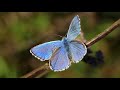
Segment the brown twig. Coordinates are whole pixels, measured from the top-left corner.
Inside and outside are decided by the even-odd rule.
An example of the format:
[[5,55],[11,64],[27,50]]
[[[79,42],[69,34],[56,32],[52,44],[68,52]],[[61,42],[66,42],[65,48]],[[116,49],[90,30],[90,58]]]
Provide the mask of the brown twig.
[[30,78],[37,77],[39,74],[39,77],[41,77],[50,71],[48,63],[44,64],[44,65],[39,67],[35,69],[29,73],[21,77],[22,78]]
[[106,36],[114,30],[119,26],[120,26],[120,19],[119,19],[109,27],[103,32],[98,35],[94,38],[86,43],[86,46],[89,47],[91,46]]
[[[98,35],[94,38],[86,43],[86,46],[89,47],[91,46],[106,36],[118,27],[120,26],[120,19],[119,19],[109,27],[103,32]],[[40,77],[41,77],[46,74],[50,71],[49,66],[47,63],[46,64],[40,67],[39,67],[31,72],[21,77],[22,78],[34,78],[39,76]]]

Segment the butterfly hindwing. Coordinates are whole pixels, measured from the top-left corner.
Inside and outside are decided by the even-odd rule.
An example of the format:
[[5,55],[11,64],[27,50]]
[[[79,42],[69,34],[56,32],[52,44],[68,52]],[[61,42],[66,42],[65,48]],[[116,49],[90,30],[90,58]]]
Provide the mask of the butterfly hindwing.
[[64,47],[63,46],[61,47],[57,50],[56,51],[51,58],[49,63],[50,67],[53,71],[62,71],[68,68],[71,64],[70,59],[69,61],[68,55]]
[[85,45],[83,43],[76,41],[71,41],[69,46],[72,57],[72,59],[73,63],[77,63],[82,60],[86,53],[87,53],[87,49]]
[[61,47],[61,41],[57,40],[59,41],[53,41],[44,43],[36,46],[31,49],[30,51],[32,54],[33,55],[37,58],[41,60],[42,61],[49,60],[50,59],[52,55],[55,50],[56,49],[60,47]]
[[80,20],[78,15],[74,17],[69,27],[69,29],[67,35],[67,39],[70,41],[74,40],[80,33],[81,29],[80,24]]

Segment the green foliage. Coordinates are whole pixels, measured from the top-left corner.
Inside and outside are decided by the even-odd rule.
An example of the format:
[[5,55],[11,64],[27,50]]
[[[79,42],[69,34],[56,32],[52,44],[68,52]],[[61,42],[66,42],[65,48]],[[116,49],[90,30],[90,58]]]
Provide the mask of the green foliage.
[[46,29],[49,25],[50,24],[49,17],[47,14],[45,14],[35,17],[32,21],[32,25],[33,23],[34,27],[40,30],[46,30]]
[[3,78],[13,78],[17,77],[17,74],[15,69],[9,67],[7,63],[4,58],[0,56],[0,77]]

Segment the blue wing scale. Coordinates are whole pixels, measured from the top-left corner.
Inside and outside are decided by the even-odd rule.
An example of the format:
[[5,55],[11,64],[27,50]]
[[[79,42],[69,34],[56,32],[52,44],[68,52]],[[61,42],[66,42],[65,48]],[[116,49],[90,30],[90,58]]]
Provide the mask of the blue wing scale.
[[78,15],[74,17],[69,27],[69,29],[67,35],[67,39],[70,41],[74,40],[80,33],[81,29],[80,24],[80,19]]
[[32,54],[33,55],[37,58],[41,60],[42,61],[49,60],[51,57],[53,53],[57,48],[61,47],[61,41],[57,40],[59,41],[53,41],[44,43],[36,46],[31,49],[30,51]]
[[58,71],[62,71],[68,68],[69,68],[69,67],[71,64],[70,59],[69,61],[68,55],[64,47],[63,46],[57,50],[51,58],[49,64],[50,65],[50,69],[57,72]]
[[82,60],[85,55],[86,55],[87,51],[87,49],[85,45],[84,44],[77,41],[71,41],[70,46],[69,44],[71,55],[72,55],[72,59],[73,63],[77,63]]

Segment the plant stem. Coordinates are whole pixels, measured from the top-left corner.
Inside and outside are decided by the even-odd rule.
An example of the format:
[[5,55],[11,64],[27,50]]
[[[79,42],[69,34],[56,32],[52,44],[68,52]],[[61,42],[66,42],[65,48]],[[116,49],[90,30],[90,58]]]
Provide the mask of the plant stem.
[[44,64],[44,65],[39,67],[35,69],[29,73],[28,73],[25,75],[20,78],[30,78],[37,77],[39,74],[39,77],[41,77],[46,74],[50,71],[48,63]]
[[86,46],[89,47],[96,43],[97,42],[102,39],[114,30],[116,30],[117,27],[120,26],[120,19],[119,19],[109,27],[103,32],[98,35],[94,38],[86,43]]

